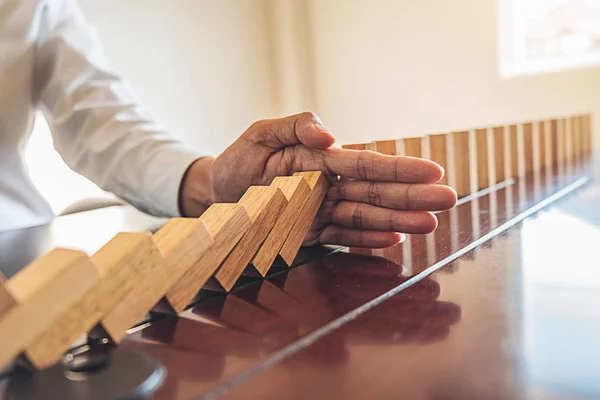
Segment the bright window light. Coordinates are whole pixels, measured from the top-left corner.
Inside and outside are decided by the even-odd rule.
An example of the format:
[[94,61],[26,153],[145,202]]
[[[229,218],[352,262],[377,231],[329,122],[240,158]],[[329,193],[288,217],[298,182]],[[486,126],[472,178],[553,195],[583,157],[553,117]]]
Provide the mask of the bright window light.
[[577,68],[600,66],[600,1],[596,0],[498,0],[498,11],[499,19],[498,28],[500,56],[500,75],[506,77],[560,71]]

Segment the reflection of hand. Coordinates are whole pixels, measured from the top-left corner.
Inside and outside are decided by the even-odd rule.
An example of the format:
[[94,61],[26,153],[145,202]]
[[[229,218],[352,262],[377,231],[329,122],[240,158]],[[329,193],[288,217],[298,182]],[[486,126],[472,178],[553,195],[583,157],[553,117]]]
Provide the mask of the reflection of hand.
[[[456,201],[456,193],[449,186],[433,185],[443,177],[443,169],[432,161],[410,157],[390,156],[368,151],[346,150],[332,147],[335,139],[314,114],[303,113],[284,118],[260,121],[254,124],[237,140],[215,159],[203,158],[191,166],[182,184],[182,209],[185,216],[197,216],[210,202],[237,202],[250,185],[268,185],[277,176],[287,176],[299,171],[324,171],[330,180],[331,187],[324,201],[316,220],[305,240],[304,245],[329,244],[368,247],[387,247],[398,243],[400,236],[397,232],[416,233],[429,233],[435,229],[437,222],[431,211],[444,210],[453,207]],[[212,186],[211,194],[207,193],[206,186]]]

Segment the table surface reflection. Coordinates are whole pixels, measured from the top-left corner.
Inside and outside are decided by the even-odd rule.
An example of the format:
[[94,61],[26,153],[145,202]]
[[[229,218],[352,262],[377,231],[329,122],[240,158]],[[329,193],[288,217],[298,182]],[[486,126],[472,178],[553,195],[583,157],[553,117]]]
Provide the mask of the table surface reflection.
[[305,249],[294,269],[273,269],[265,280],[249,278],[228,295],[203,290],[197,304],[177,317],[153,316],[150,322],[132,330],[121,346],[142,350],[155,356],[167,367],[167,379],[155,399],[224,398],[277,398],[540,399],[583,399],[600,397],[600,365],[596,360],[600,354],[600,273],[596,271],[595,244],[600,243],[600,185],[595,175],[592,160],[558,171],[546,171],[514,181],[438,215],[439,227],[432,235],[413,235],[403,244],[386,250],[348,249]]

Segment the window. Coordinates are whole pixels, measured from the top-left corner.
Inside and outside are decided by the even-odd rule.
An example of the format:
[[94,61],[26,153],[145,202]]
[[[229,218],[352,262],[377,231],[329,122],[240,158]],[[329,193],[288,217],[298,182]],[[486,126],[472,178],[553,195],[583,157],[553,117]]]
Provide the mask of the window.
[[505,77],[556,71],[600,65],[600,1],[594,0],[498,0],[499,10],[500,74]]

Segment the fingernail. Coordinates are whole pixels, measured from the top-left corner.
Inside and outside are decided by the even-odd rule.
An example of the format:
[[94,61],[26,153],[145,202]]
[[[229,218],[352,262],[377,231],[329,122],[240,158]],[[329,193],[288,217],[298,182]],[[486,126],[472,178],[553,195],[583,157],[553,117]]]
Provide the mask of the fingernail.
[[335,136],[325,127],[322,125],[318,123],[315,123],[314,125],[317,130],[322,133],[328,135],[335,141],[337,140]]

